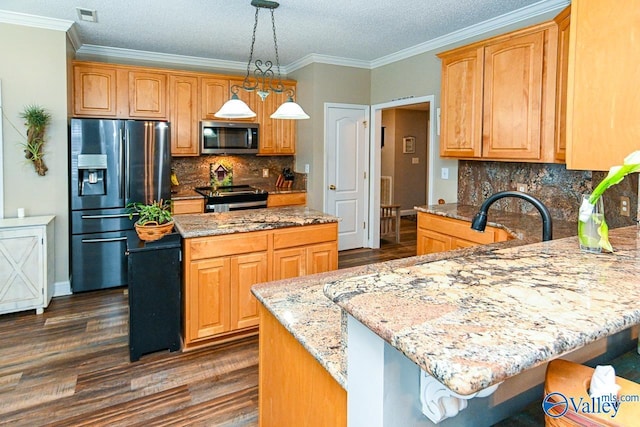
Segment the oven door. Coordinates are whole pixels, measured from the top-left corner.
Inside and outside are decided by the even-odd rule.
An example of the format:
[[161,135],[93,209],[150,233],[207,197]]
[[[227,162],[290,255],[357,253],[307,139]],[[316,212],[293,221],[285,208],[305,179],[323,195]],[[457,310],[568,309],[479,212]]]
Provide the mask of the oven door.
[[205,207],[205,212],[224,212],[241,210],[267,208],[267,200],[259,200],[257,201],[238,202],[232,203],[208,204]]

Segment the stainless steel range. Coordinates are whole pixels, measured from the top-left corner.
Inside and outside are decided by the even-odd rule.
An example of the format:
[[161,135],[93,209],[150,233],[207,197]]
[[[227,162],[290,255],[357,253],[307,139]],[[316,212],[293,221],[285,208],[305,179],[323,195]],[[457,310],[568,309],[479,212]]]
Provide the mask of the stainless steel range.
[[198,187],[194,190],[206,198],[205,203],[205,212],[224,212],[237,210],[250,209],[266,208],[267,204],[268,192],[248,185],[237,185],[233,186],[207,187]]

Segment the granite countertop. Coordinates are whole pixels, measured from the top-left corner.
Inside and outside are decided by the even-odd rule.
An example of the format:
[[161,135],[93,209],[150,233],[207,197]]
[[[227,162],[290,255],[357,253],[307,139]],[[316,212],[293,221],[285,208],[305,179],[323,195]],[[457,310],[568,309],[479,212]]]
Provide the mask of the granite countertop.
[[201,199],[205,197],[198,193],[193,189],[181,189],[174,192],[172,191],[171,195],[171,199],[175,201],[176,200]]
[[325,285],[325,295],[453,391],[464,395],[471,394],[563,354],[640,323],[640,290],[637,279],[640,275],[640,238],[636,226],[610,230],[610,240],[616,251],[612,254],[581,253],[576,237],[464,255],[460,257],[339,280]]
[[[493,252],[501,249],[520,246],[541,240],[541,228],[517,226],[520,224],[531,224],[531,215],[509,214],[501,217],[505,224],[495,222],[491,225],[519,231],[521,237],[505,242],[407,258],[313,275],[256,285],[252,289],[255,296],[316,359],[332,376],[341,385],[346,389],[346,356],[344,351],[342,313],[341,308],[332,302],[324,295],[323,288],[326,283],[380,272],[426,264],[451,258],[471,256]],[[477,207],[461,206],[458,213],[457,204],[450,204],[415,208],[438,214],[465,220],[477,212]],[[554,233],[555,238],[576,234],[576,225],[567,223],[561,226],[562,230]],[[499,213],[491,211],[490,215]]]
[[190,238],[267,230],[280,228],[339,222],[338,218],[334,216],[302,206],[292,206],[290,207],[280,207],[234,211],[217,213],[187,214],[174,216],[175,227],[183,238]]

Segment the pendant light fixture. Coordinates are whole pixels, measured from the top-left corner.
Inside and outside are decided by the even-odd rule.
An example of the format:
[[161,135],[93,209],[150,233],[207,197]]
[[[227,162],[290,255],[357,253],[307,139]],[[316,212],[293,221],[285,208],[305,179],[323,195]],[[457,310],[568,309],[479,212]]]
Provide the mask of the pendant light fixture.
[[[252,39],[246,74],[242,85],[232,85],[230,89],[232,94],[231,99],[224,104],[219,111],[214,114],[216,117],[234,119],[255,117],[256,113],[251,110],[247,104],[238,98],[237,94],[240,89],[248,92],[255,91],[263,101],[270,93],[285,94],[287,99],[270,117],[274,119],[310,119],[304,111],[294,100],[295,93],[293,89],[285,89],[281,79],[274,12],[280,3],[267,0],[252,0],[250,4],[256,8]],[[260,9],[270,9],[275,53],[275,59],[276,71],[273,70],[273,62],[256,59],[254,63],[253,77],[250,76]]]

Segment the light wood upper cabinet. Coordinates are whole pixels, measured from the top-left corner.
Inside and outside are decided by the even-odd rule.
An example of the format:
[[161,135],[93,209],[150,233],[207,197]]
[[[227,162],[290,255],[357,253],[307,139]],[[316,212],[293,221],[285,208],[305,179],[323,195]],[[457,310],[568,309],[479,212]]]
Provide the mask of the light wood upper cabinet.
[[566,160],[566,119],[567,113],[566,109],[567,103],[567,90],[568,64],[570,37],[570,5],[554,19],[558,27],[557,71],[556,90],[556,113],[555,136],[555,157],[560,160]]
[[[270,93],[264,101],[260,101],[258,112],[260,128],[259,155],[295,155],[296,120],[271,119],[270,115],[275,112],[280,105],[289,98],[285,93]],[[285,89],[291,89],[295,90],[295,85],[289,82],[284,84]]]
[[[215,117],[215,113],[231,98],[231,86],[234,85],[242,86],[242,79],[216,78],[203,77],[201,80],[201,120],[224,121],[239,121],[256,122],[258,117],[243,119],[226,119]],[[251,110],[257,113],[256,96],[255,92],[248,92],[239,88],[237,95],[239,99],[245,102]]]
[[594,170],[608,170],[611,166],[620,165],[626,155],[640,148],[640,103],[637,86],[640,79],[640,38],[636,35],[640,17],[640,9],[636,0],[618,0],[614,2],[602,0],[573,0],[571,7],[570,39],[568,71],[567,120],[567,167],[571,169]]
[[473,47],[457,50],[442,57],[441,144],[441,156],[446,157],[466,157],[473,158],[482,156],[482,76],[484,52],[484,47]]
[[73,80],[74,88],[73,92],[74,102],[73,108],[74,116],[89,116],[116,117],[117,113],[117,72],[115,67],[92,65],[75,65],[73,69]]
[[554,152],[555,104],[557,30],[554,21],[530,27],[440,54],[442,61],[442,75],[441,156],[445,157],[516,161],[557,162]]
[[128,71],[129,118],[152,118],[167,119],[167,74],[141,71]]
[[169,102],[170,110],[169,117],[171,133],[171,154],[175,156],[197,156],[199,153],[199,128],[198,105],[198,78],[194,76],[174,75],[169,75]]
[[484,72],[483,139],[482,155],[489,158],[538,160],[541,156],[541,127],[544,49],[544,31],[538,31],[488,45],[485,49]]

